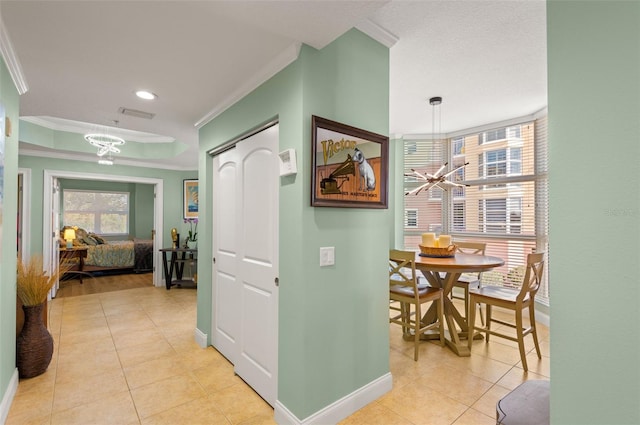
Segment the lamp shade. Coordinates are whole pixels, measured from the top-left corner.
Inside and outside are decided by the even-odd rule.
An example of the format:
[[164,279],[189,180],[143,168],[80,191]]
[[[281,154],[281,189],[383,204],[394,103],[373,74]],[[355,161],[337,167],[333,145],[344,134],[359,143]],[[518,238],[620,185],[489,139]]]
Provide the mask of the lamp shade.
[[73,248],[73,241],[76,237],[75,229],[71,228],[68,228],[64,230],[63,239],[65,239],[67,243],[65,248]]
[[71,228],[68,228],[64,230],[64,232],[63,239],[68,240],[66,241],[73,240],[76,238],[75,230]]

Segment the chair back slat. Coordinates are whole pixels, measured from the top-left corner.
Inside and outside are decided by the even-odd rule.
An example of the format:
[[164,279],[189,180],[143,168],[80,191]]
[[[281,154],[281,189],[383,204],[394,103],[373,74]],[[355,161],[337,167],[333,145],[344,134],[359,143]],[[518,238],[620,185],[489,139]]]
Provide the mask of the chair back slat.
[[390,288],[397,286],[401,286],[413,288],[414,295],[417,297],[418,293],[415,262],[415,252],[410,251],[390,250],[389,253],[389,282]]
[[527,255],[527,267],[520,291],[516,300],[522,302],[527,296],[532,300],[533,300],[540,286],[543,277],[544,261],[544,253],[533,253]]
[[[474,242],[458,241],[453,242],[456,246],[456,252],[466,254],[481,255],[485,255],[486,249],[486,243],[482,242]],[[463,276],[467,276],[474,277],[479,281],[482,274],[482,271],[477,273],[464,273]]]
[[486,243],[480,242],[475,242],[455,241],[454,243],[456,246],[456,251],[460,253],[469,254],[480,255],[484,255],[486,250]]

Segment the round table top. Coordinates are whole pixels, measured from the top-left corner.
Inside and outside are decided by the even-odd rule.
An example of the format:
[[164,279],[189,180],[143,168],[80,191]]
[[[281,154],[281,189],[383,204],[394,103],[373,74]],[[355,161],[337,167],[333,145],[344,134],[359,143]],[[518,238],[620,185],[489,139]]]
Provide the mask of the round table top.
[[458,253],[453,257],[446,258],[424,257],[416,253],[416,268],[423,270],[449,272],[478,272],[490,269],[504,265],[504,261],[500,258],[491,256],[472,254],[466,254]]

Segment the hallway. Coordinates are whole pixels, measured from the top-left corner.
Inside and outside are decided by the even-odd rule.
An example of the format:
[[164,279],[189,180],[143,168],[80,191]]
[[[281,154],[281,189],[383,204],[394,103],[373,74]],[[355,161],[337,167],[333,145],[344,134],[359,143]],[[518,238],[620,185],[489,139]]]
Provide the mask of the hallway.
[[53,359],[47,371],[38,377],[21,381],[8,416],[6,425],[50,424],[273,424],[273,409],[233,373],[233,366],[213,348],[202,349],[194,341],[196,310],[196,291],[190,289],[141,288],[79,296],[57,298],[50,303],[49,328],[55,340]]

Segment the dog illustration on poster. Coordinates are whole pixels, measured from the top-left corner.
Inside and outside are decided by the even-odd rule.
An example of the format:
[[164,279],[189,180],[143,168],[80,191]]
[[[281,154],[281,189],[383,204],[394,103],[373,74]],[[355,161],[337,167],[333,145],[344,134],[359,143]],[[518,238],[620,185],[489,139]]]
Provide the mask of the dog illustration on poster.
[[376,187],[376,180],[373,168],[371,166],[366,159],[363,153],[357,148],[354,148],[353,161],[358,163],[360,179],[360,191],[374,191]]

